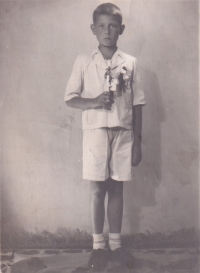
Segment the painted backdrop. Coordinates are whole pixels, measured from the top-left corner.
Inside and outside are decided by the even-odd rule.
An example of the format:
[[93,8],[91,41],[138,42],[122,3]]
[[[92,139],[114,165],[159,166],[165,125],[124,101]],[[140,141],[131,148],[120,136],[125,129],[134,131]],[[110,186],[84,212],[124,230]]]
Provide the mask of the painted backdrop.
[[[89,195],[89,181],[82,181],[82,144],[81,111],[67,108],[64,103],[65,88],[75,59],[78,54],[90,52],[97,46],[96,38],[90,31],[93,10],[103,1],[85,0],[47,0],[13,1],[0,1],[0,28],[1,34],[0,49],[1,98],[0,102],[1,136],[1,161],[2,229],[7,231],[23,227],[26,231],[45,230],[55,232],[60,228],[78,228],[90,232]],[[126,27],[124,34],[120,37],[119,46],[121,50],[133,55],[139,60],[147,104],[143,109],[143,161],[136,169],[133,181],[126,183],[124,195],[125,202],[123,228],[123,233],[154,232],[171,232],[185,228],[198,227],[198,203],[199,199],[198,182],[198,57],[198,1],[166,1],[123,0],[114,1],[122,10]]]

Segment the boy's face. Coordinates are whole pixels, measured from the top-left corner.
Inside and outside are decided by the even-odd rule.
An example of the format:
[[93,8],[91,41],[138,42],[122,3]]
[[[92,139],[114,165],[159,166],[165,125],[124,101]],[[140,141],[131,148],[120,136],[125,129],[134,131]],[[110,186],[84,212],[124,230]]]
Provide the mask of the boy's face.
[[96,20],[94,24],[91,25],[91,29],[94,35],[96,35],[97,39],[98,40],[100,45],[102,45],[106,47],[111,47],[116,45],[119,35],[121,35],[123,33],[125,26],[120,24],[116,17],[112,15],[99,15]]

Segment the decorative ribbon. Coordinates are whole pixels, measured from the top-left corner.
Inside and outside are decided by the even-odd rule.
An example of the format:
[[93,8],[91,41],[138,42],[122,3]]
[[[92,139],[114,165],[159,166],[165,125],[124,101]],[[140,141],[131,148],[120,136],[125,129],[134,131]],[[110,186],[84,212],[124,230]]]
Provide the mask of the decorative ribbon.
[[128,81],[130,77],[130,70],[129,72],[125,66],[121,69],[119,76],[117,77],[119,78],[113,78],[111,75],[111,67],[109,66],[106,70],[105,76],[105,80],[104,89],[106,91],[117,91],[117,86],[118,84],[120,88],[121,86],[123,90],[124,88],[124,86],[128,84]]

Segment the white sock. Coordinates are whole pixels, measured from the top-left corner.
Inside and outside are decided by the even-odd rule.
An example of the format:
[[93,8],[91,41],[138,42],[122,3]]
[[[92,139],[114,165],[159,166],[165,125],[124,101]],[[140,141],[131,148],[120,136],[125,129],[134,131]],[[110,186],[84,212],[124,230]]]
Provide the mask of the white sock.
[[121,233],[109,233],[109,246],[111,250],[116,250],[116,249],[121,247]]
[[106,248],[106,244],[103,234],[93,234],[93,249],[104,249]]

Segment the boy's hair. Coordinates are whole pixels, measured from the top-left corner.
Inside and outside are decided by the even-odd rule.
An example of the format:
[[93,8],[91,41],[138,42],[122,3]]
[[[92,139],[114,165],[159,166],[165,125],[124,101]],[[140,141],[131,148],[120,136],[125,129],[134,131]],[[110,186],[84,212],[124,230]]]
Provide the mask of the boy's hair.
[[100,5],[94,10],[93,15],[93,22],[94,24],[96,20],[99,15],[114,15],[118,20],[121,26],[122,22],[122,14],[120,9],[115,5],[111,3],[105,3]]

